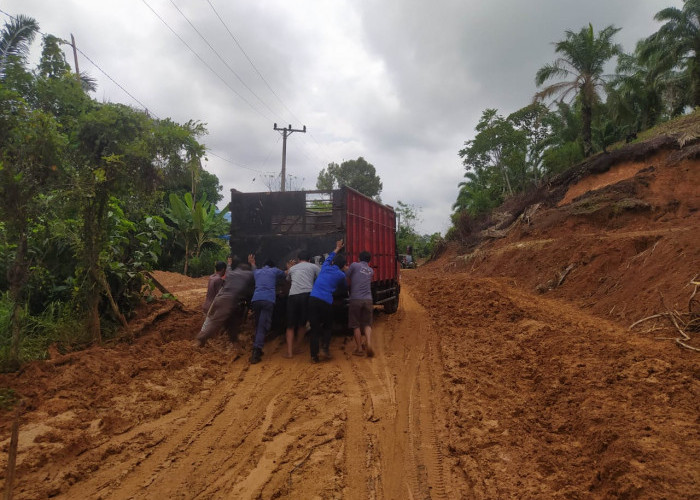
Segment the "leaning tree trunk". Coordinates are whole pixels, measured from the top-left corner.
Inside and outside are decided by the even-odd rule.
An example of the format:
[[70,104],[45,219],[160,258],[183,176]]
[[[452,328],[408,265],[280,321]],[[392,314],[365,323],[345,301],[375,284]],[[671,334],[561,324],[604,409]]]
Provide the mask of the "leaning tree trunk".
[[9,370],[15,370],[19,368],[19,352],[21,337],[21,311],[22,307],[24,286],[28,274],[27,249],[27,236],[26,231],[21,230],[14,261],[8,273],[9,288],[10,296],[13,306],[10,322],[11,326],[11,343],[9,355]]
[[92,197],[86,201],[83,212],[83,235],[84,253],[83,257],[86,273],[86,289],[87,293],[86,302],[86,326],[92,340],[97,343],[102,342],[99,308],[102,287],[97,278],[99,274],[99,259],[101,235],[99,226],[101,208],[105,204]]

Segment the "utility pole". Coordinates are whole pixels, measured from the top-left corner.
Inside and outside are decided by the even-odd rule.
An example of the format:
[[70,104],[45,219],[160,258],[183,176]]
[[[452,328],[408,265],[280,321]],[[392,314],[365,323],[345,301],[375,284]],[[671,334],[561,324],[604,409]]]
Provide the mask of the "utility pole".
[[75,65],[76,77],[79,83],[81,83],[79,67],[78,63],[77,50],[75,39],[72,33],[71,34],[71,44],[73,51]]
[[286,128],[278,128],[276,123],[274,123],[274,130],[281,132],[283,139],[282,163],[281,174],[281,191],[284,192],[285,190],[286,174],[286,147],[287,137],[294,132],[301,132],[306,133],[306,126],[303,126],[303,129],[292,129],[291,124]]

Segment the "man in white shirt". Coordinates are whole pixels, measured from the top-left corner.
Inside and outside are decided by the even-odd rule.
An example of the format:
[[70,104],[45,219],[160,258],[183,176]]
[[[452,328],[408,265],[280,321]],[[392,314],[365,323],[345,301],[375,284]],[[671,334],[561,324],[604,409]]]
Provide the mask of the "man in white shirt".
[[301,250],[298,255],[298,263],[292,265],[288,264],[287,276],[287,280],[292,282],[287,302],[287,326],[286,333],[287,351],[284,357],[289,358],[293,357],[296,333],[297,329],[301,329],[305,328],[308,317],[308,299],[315,280],[319,273],[320,267],[310,262],[311,256],[307,250]]

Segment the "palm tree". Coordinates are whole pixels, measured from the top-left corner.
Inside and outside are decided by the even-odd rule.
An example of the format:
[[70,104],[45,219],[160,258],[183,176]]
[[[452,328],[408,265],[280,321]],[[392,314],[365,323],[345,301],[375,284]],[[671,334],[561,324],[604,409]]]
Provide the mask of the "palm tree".
[[4,80],[7,63],[15,59],[23,61],[29,51],[30,46],[39,28],[38,22],[29,16],[19,15],[5,24],[0,34],[0,80]]
[[538,87],[548,80],[559,77],[565,80],[552,84],[536,94],[535,100],[540,100],[559,94],[561,101],[572,95],[580,99],[582,110],[582,135],[585,156],[589,156],[592,151],[591,128],[594,103],[598,100],[598,89],[604,86],[605,80],[603,73],[605,64],[614,56],[621,53],[621,46],[612,43],[612,38],[620,29],[613,26],[607,27],[595,35],[591,24],[576,33],[566,30],[566,39],[555,43],[555,52],[562,55],[552,64],[548,64],[538,70],[535,81]]
[[608,105],[612,115],[618,125],[622,126],[626,133],[635,133],[650,127],[672,114],[678,107],[676,94],[680,93],[682,76],[666,67],[660,60],[660,53],[656,52],[644,57],[640,57],[647,47],[647,43],[643,40],[637,44],[635,54],[621,54],[618,59],[617,74],[611,81],[607,89],[608,97]]
[[669,70],[677,66],[686,76],[689,82],[688,90],[691,92],[686,103],[696,107],[700,105],[700,0],[684,0],[684,4],[682,9],[671,7],[663,9],[655,15],[655,19],[665,23],[656,33],[647,38],[647,46],[641,55],[645,60],[654,56],[659,57]]

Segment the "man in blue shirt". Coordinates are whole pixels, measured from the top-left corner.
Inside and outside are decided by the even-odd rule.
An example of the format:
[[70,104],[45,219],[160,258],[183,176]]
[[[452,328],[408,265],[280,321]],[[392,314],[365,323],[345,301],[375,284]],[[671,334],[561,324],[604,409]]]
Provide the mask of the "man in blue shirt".
[[272,316],[276,299],[276,286],[278,282],[284,280],[286,276],[285,272],[275,266],[274,261],[270,260],[266,261],[264,267],[260,269],[255,268],[255,256],[251,253],[248,257],[248,261],[251,266],[255,280],[255,290],[251,302],[251,306],[253,310],[255,318],[255,335],[252,354],[251,353],[250,363],[255,364],[261,361],[262,351],[266,335],[271,327],[272,321]]
[[319,340],[321,340],[320,352],[326,359],[330,359],[329,348],[331,338],[333,293],[338,289],[346,288],[346,277],[343,270],[346,263],[345,256],[337,254],[343,246],[343,239],[336,241],[336,248],[328,256],[324,262],[310,294],[309,301],[309,318],[311,327],[310,336],[310,346],[311,360],[315,363],[319,361]]

